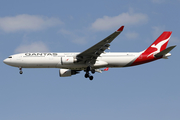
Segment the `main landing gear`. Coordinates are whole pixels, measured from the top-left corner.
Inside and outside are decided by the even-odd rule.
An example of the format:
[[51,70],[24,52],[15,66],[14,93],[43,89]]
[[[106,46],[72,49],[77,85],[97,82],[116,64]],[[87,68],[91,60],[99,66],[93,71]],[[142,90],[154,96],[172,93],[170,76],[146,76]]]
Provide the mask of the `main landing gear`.
[[85,78],[90,78],[88,79],[93,80],[93,76],[89,73],[90,69],[91,71],[94,75],[95,71],[96,70],[91,70],[91,69],[89,65],[86,70]]
[[20,66],[19,69],[20,70],[19,73],[22,74],[23,74],[22,68]]

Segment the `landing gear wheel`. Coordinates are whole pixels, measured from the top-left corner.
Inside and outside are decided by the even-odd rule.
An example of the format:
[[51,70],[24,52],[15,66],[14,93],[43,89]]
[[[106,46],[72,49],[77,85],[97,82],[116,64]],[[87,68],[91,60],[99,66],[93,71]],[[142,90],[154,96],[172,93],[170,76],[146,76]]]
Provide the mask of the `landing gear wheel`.
[[85,78],[88,78],[89,76],[90,75],[86,73],[85,76]]
[[92,80],[93,80],[93,76],[90,76],[89,79]]
[[21,74],[23,74],[23,71],[18,72]]
[[93,70],[92,68],[91,73],[94,74],[95,72],[94,68]]
[[93,80],[93,76],[91,76],[90,72],[89,74],[90,69],[92,73],[95,73],[95,70],[93,68],[92,71],[90,66],[87,67],[85,73],[86,71],[85,78],[90,78],[88,79]]
[[19,71],[20,69],[19,73],[22,74],[23,74],[22,67],[19,67]]

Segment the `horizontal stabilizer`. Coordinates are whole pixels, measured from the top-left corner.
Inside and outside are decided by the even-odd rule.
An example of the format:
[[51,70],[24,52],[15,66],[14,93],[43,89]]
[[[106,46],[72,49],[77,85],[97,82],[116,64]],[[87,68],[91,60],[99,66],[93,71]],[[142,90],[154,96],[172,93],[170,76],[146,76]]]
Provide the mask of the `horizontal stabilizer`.
[[171,46],[160,52],[154,55],[157,59],[158,58],[163,56],[170,52],[174,47],[176,47],[176,45],[174,46]]

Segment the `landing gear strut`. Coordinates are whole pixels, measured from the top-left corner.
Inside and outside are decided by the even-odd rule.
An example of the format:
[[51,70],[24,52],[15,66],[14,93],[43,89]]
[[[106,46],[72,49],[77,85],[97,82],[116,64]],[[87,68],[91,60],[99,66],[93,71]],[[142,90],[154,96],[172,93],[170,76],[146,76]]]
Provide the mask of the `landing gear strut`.
[[22,68],[20,66],[19,71],[20,69],[19,73],[22,74],[23,74]]
[[88,79],[93,80],[93,76],[89,73],[90,69],[91,69],[89,65],[86,70],[85,78],[90,78]]

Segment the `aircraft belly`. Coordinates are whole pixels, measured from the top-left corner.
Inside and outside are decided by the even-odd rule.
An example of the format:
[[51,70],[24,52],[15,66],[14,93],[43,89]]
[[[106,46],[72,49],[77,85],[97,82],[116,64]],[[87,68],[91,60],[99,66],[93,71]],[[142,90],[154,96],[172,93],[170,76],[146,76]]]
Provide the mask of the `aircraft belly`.
[[79,64],[73,63],[75,64],[65,65],[61,65],[59,64],[55,67],[58,68],[70,69],[75,70],[83,70],[88,67],[87,66],[86,64]]
[[104,61],[106,61],[107,62],[109,67],[124,67],[125,66],[132,61],[133,61],[134,57],[135,56],[129,56],[125,57],[113,57],[109,58],[111,57],[105,58],[104,57]]

